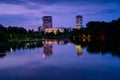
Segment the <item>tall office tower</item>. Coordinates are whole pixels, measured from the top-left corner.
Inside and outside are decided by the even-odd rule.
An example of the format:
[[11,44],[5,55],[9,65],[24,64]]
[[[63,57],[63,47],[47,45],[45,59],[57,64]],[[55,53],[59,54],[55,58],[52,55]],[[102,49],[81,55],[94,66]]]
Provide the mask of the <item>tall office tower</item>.
[[82,26],[82,17],[83,16],[79,15],[77,16],[76,17],[76,29],[80,29]]
[[43,29],[45,30],[47,28],[52,28],[52,16],[44,16],[43,18],[42,16],[43,24]]

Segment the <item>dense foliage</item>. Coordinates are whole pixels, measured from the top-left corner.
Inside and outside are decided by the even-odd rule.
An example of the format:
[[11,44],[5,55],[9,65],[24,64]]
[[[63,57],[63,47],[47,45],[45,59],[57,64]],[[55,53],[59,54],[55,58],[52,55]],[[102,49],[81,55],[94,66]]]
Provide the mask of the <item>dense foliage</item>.
[[103,35],[106,37],[104,38],[112,38],[110,37],[115,38],[119,38],[120,34],[120,17],[119,19],[111,21],[112,22],[102,22],[96,21],[92,21],[88,23],[87,23],[86,27],[87,25],[86,30],[89,34],[91,34],[91,35],[93,38],[96,37]]
[[14,27],[10,26],[8,27],[4,27],[4,26],[0,24],[0,42],[4,42],[15,41],[26,40],[30,40],[41,39],[43,37],[43,33],[37,32],[33,32],[35,31],[29,30],[27,31],[25,28],[21,27]]

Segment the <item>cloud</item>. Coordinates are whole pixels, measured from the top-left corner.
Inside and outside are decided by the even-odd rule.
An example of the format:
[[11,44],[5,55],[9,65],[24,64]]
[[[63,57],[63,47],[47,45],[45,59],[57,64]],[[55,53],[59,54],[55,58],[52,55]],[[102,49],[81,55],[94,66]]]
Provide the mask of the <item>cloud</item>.
[[18,5],[6,4],[0,4],[0,14],[24,14],[22,13],[26,14],[24,13],[30,13],[31,11],[27,9],[22,6]]
[[[116,3],[120,2],[120,0],[26,0],[29,2],[39,3],[44,4],[51,4],[62,3],[60,2],[65,3],[83,3],[81,4],[85,3],[83,4],[88,3],[86,4],[93,3],[101,4],[106,3],[113,3],[118,2]],[[21,0],[17,0],[19,1]]]
[[102,13],[111,14],[119,12],[118,11],[114,9],[103,9],[105,10],[101,11]]
[[0,15],[0,24],[2,24],[6,26],[14,26],[25,27],[27,29],[31,29],[39,27],[41,24],[41,18],[39,17],[40,18],[36,17],[31,17],[30,15],[16,14],[4,14]]
[[20,4],[33,3],[39,3],[41,5],[46,5],[44,4],[49,5],[61,3],[72,4],[76,4],[80,5],[78,4],[82,5],[83,3],[83,5],[88,4],[101,4],[114,3],[120,3],[120,0],[0,0],[0,3],[15,4],[19,5]]
[[17,4],[23,2],[23,0],[0,0],[0,3],[6,3],[13,4]]
[[[84,24],[88,22],[90,19],[93,20],[97,20],[102,18],[106,20],[107,18],[108,21],[108,18],[105,17],[108,16],[112,16],[111,18],[109,17],[109,19],[115,18],[114,17],[119,17],[120,12],[119,7],[120,9],[120,0],[0,0],[0,23],[5,23],[9,25],[18,25],[28,26],[32,26],[31,28],[33,28],[33,26],[36,26],[42,25],[41,17],[44,16],[48,15],[53,16],[54,20],[54,23],[52,23],[56,26],[74,26],[75,24],[75,16],[78,15],[83,15],[84,19]],[[113,16],[114,15],[116,16],[113,17]]]
[[[87,14],[91,13],[90,14],[94,13],[102,11],[101,10],[101,9],[105,11],[107,7],[107,9],[113,8],[112,9],[115,7],[115,8],[120,7],[118,4],[116,4],[120,2],[119,0],[108,0],[110,1],[106,0],[85,0],[87,1],[81,0],[1,0],[0,3],[2,2],[3,3],[4,1],[4,4],[0,4],[0,14],[27,14],[38,15],[36,16],[41,15],[41,16],[49,14],[52,15],[58,15],[73,14],[81,13],[83,14]],[[113,3],[113,2],[117,2],[117,3]],[[6,3],[8,4],[5,4]]]

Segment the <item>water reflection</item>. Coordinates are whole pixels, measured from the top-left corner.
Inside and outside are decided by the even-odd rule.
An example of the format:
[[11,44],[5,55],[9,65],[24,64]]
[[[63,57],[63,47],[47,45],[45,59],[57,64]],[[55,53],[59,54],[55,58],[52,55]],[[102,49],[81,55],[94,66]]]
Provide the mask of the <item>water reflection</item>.
[[45,44],[53,45],[56,44],[65,44],[69,41],[67,40],[62,40],[50,39],[46,39],[42,42]]
[[70,45],[70,40],[61,40],[51,39],[48,39],[39,41],[23,42],[15,42],[3,45],[0,45],[0,57],[4,57],[6,54],[8,52],[17,51],[15,50],[24,49],[22,50],[27,49],[32,49],[39,48],[43,48],[42,58],[45,58],[45,56],[51,56],[53,53],[53,45],[68,45],[66,44]]
[[0,58],[2,58],[7,55],[4,53],[0,53]]
[[53,45],[67,45],[69,46],[71,44],[75,44],[76,46],[76,55],[79,56],[83,56],[83,49],[86,48],[89,53],[92,54],[100,54],[104,55],[105,54],[109,54],[107,53],[114,55],[112,56],[116,56],[120,57],[120,44],[119,40],[113,39],[107,39],[103,41],[104,40],[99,39],[95,39],[90,41],[84,40],[82,40],[78,38],[79,39],[69,40],[70,39],[62,40],[52,39],[48,39],[41,41],[25,42],[16,42],[3,45],[0,45],[0,56],[1,58],[5,57],[7,52],[10,52],[15,51],[21,49],[28,49],[43,48],[42,57],[43,58],[45,58],[47,56],[52,56],[54,54],[53,49]]
[[4,57],[8,51],[9,52],[16,51],[16,50],[23,49],[23,50],[26,49],[33,49],[42,47],[43,45],[42,41],[39,41],[35,42],[14,42],[6,44],[2,45],[4,44],[0,45],[0,57]]
[[116,39],[107,39],[109,40],[105,40],[104,42],[100,40],[93,40],[92,42],[88,43],[87,50],[90,54],[102,54],[102,55],[110,53],[111,54],[113,55],[111,56],[116,56],[120,57],[120,41]]
[[83,50],[81,46],[82,45],[76,45],[76,50],[77,56],[82,56],[83,54]]
[[47,39],[43,40],[43,49],[42,58],[45,58],[47,56],[51,56],[53,53],[53,45],[59,45],[70,44],[70,40],[62,40],[50,39]]
[[51,56],[53,53],[53,45],[51,44],[44,44],[43,47],[43,54],[46,56]]
[[[80,45],[79,47],[80,49],[80,46],[84,49],[86,47],[88,52],[91,54],[100,54],[104,55],[107,54],[111,54],[112,56],[116,56],[120,57],[120,43],[119,39],[110,38],[106,39],[102,40],[104,39],[93,39],[89,41],[91,42],[87,41],[84,41],[78,38],[79,39],[73,40],[71,38],[71,42],[75,44],[76,45]],[[78,49],[78,46],[77,47]]]

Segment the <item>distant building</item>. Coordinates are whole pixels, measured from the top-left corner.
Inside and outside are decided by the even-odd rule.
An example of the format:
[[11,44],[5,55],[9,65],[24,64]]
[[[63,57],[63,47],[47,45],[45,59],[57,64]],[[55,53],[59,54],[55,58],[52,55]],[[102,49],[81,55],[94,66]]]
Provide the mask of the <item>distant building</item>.
[[45,29],[45,33],[49,33],[54,32],[52,33],[57,34],[57,32],[62,32],[60,33],[64,32],[64,28],[59,28],[55,27],[57,28],[47,28]]
[[45,30],[47,28],[52,28],[52,16],[44,16],[43,18],[42,16],[43,24],[43,30]]
[[65,29],[69,32],[70,32],[74,29],[71,27],[69,27]]
[[41,25],[39,28],[38,26],[38,32],[42,32],[43,30]]
[[82,17],[83,16],[79,15],[77,16],[76,17],[76,29],[80,29],[82,26]]

